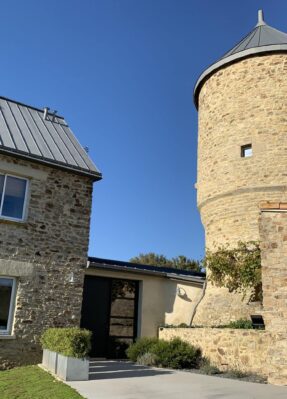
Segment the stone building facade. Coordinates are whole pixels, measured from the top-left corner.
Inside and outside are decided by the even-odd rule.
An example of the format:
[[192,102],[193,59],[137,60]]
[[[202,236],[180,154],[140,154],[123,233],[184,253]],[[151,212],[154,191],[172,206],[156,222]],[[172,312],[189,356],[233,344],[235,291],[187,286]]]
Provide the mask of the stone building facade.
[[265,330],[246,330],[223,328],[173,328],[161,329],[159,333],[160,338],[169,340],[173,338],[178,337],[196,346],[201,348],[202,352],[211,362],[222,370],[235,369],[254,374],[267,378],[269,383],[280,385],[287,385],[287,290],[287,202],[268,202],[264,201],[258,204],[259,214],[258,224],[261,247],[263,295],[263,309],[259,312],[263,317],[265,325]]
[[263,310],[263,312],[266,328],[271,334],[272,342],[269,346],[266,361],[268,372],[268,379],[270,383],[282,385],[287,385],[287,286],[287,203],[273,202],[264,202],[260,204],[261,211],[259,224],[262,258]]
[[[287,161],[287,148],[286,141],[287,121],[285,113],[287,106],[287,82],[285,77],[287,69],[287,35],[268,26],[263,19],[263,12],[259,11],[258,23],[253,30],[232,49],[202,74],[196,84],[194,97],[199,113],[198,161],[197,199],[202,221],[205,229],[206,247],[212,251],[223,245],[235,246],[240,241],[259,241],[261,248],[263,304],[243,302],[241,295],[228,293],[227,289],[215,287],[208,283],[192,323],[206,327],[198,329],[161,330],[160,337],[168,339],[177,336],[201,348],[204,354],[221,369],[235,368],[267,377],[269,382],[280,385],[287,385],[287,326],[286,322],[287,308],[286,302],[287,294],[287,201],[286,192],[287,182],[285,168]],[[265,324],[265,331],[245,331],[217,328],[210,328],[242,318],[249,319],[251,314],[261,314]]]
[[[93,182],[97,177],[84,171],[58,164],[48,164],[47,160],[33,160],[33,154],[22,154],[14,153],[8,154],[0,149],[0,176],[12,176],[12,178],[27,180],[24,216],[21,221],[11,217],[2,217],[4,205],[1,205],[0,226],[0,295],[2,303],[0,303],[0,369],[22,364],[26,364],[39,362],[41,355],[39,340],[42,331],[48,327],[57,326],[80,326],[83,282],[87,258]],[[3,199],[11,202],[19,194],[14,186],[11,194]],[[14,290],[7,291],[10,283]],[[46,125],[52,129],[52,121]],[[34,132],[35,143],[37,141],[36,132]],[[0,195],[4,192],[0,185]],[[10,305],[4,302],[10,300]]]
[[[272,28],[263,21],[263,16],[259,12],[259,21],[252,32],[221,59],[202,74],[197,83],[195,91],[195,100],[199,114],[197,199],[201,217],[205,229],[206,247],[211,251],[222,245],[228,244],[234,246],[240,241],[259,241],[259,227],[258,220],[260,212],[258,204],[261,200],[270,201],[286,201],[287,176],[284,169],[287,162],[286,131],[287,83],[286,79],[287,63],[287,35]],[[194,320],[194,324],[215,325],[227,323],[231,320],[248,317],[253,313],[260,310],[260,304],[242,302],[241,296],[229,293],[225,288],[217,288],[208,284],[205,296],[200,305]]]

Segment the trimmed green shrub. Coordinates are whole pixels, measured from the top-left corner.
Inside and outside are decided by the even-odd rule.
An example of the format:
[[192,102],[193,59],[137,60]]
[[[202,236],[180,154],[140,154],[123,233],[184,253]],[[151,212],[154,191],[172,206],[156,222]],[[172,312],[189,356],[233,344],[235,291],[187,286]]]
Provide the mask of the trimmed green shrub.
[[188,368],[197,368],[199,365],[201,357],[201,350],[185,342],[178,338],[175,338],[170,341],[158,340],[157,344],[151,348],[152,352],[158,357],[158,363],[163,367],[178,369]]
[[152,338],[144,337],[139,339],[128,348],[126,352],[128,358],[133,361],[136,362],[138,358],[145,354],[146,353],[151,352],[150,350],[152,346],[156,344],[158,340],[157,338]]
[[137,364],[145,366],[157,366],[158,364],[158,358],[155,354],[148,352],[138,357],[137,362]]
[[225,328],[242,329],[253,329],[252,321],[243,319],[238,319],[240,320],[232,321],[226,325],[224,325]]
[[56,352],[66,356],[78,358],[82,358],[86,356],[89,352],[91,347],[91,337],[92,333],[86,329],[82,329],[75,327],[71,328],[48,328],[42,335],[40,340],[42,345],[43,349],[47,349]]
[[201,358],[201,350],[185,342],[178,338],[175,338],[170,341],[161,340],[156,338],[142,338],[130,346],[127,351],[127,355],[130,360],[142,362],[147,360],[143,355],[147,355],[149,356],[154,355],[153,361],[155,365],[168,368],[182,369],[183,368],[195,368],[199,367]]

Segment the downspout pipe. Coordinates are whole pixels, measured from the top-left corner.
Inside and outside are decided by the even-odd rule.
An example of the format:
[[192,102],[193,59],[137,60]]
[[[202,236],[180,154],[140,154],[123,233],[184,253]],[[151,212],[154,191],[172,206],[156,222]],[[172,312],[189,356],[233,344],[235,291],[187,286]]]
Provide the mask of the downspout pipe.
[[201,296],[199,300],[195,306],[192,313],[190,322],[189,326],[192,326],[193,320],[194,318],[198,307],[205,295],[207,283],[207,277],[204,283],[202,292]]

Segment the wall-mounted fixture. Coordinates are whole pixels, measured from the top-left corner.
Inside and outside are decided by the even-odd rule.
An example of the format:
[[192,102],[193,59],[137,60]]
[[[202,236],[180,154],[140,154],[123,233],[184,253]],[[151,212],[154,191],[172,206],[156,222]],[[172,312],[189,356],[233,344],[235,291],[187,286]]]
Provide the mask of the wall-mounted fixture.
[[70,284],[74,284],[75,282],[75,277],[73,272],[72,272],[68,274],[67,280]]
[[185,289],[181,287],[177,287],[176,292],[178,296],[184,298],[182,297],[186,297],[186,293]]

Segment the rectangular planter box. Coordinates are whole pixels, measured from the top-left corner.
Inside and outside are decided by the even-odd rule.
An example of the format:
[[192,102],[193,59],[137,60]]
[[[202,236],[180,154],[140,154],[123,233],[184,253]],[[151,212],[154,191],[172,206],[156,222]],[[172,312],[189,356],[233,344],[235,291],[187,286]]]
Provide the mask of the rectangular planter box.
[[89,360],[84,358],[85,359],[81,359],[70,357],[65,356],[58,353],[57,369],[57,373],[56,373],[58,377],[65,381],[87,381],[89,378]]
[[89,378],[89,360],[84,358],[85,359],[81,359],[70,357],[68,357],[52,351],[45,349],[44,348],[43,353],[42,364],[45,369],[56,375],[61,379],[65,381],[87,381]]
[[48,349],[44,349],[43,352],[43,356],[42,363],[44,367],[45,368],[54,374],[56,374],[57,368],[57,353],[49,350]]

